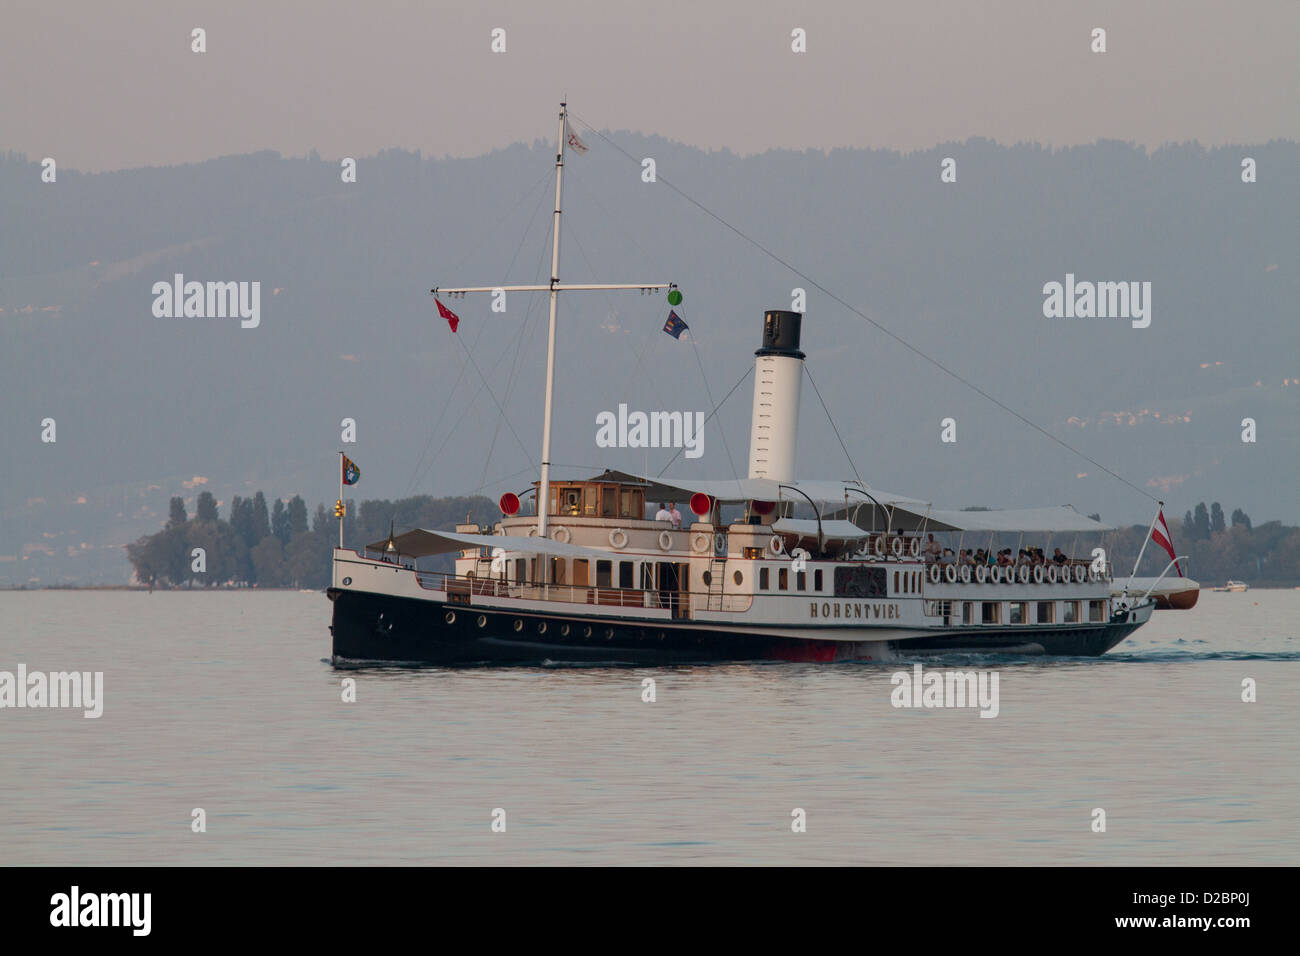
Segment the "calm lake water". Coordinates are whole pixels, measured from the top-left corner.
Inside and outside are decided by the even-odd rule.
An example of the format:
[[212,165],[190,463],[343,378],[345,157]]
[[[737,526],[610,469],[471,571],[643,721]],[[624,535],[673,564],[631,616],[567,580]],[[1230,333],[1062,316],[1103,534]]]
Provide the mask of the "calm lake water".
[[[923,658],[923,666],[992,669],[999,674],[1000,714],[985,720],[973,709],[896,709],[890,675],[912,664],[777,664],[668,668],[565,668],[335,671],[329,664],[329,603],[320,593],[0,592],[0,671],[103,671],[104,716],[86,720],[80,710],[0,709],[0,864],[736,864],[1297,864],[1300,858],[1300,591],[1251,591],[1244,594],[1205,594],[1191,612],[1162,612],[1120,647],[1100,659]],[[1245,677],[1257,681],[1257,703],[1240,701]],[[191,832],[192,809],[206,810],[207,832]],[[807,832],[791,832],[792,809],[806,810]],[[1106,810],[1106,833],[1091,832],[1093,808]],[[356,703],[341,700],[344,677],[356,678]],[[656,680],[656,702],[641,701],[645,677]],[[506,833],[491,830],[495,808],[505,809]]]

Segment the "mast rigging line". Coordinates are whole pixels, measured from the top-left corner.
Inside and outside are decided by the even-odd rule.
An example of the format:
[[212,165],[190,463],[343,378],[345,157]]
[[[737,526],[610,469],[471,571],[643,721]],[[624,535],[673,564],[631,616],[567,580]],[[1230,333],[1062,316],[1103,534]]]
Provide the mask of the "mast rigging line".
[[[451,402],[445,402],[442,410],[437,421],[430,431],[429,436],[423,451],[413,473],[411,481],[408,488],[408,493],[415,490],[419,483],[427,472],[428,468],[423,468],[425,460],[434,437],[447,413],[451,406]],[[521,237],[511,261],[511,268],[512,268],[526,240],[538,213],[546,201],[547,196],[544,190],[543,193],[537,204],[525,230]],[[519,339],[519,345],[516,350],[516,366],[518,361],[519,352],[527,326],[531,316],[534,300],[530,298],[528,306],[525,313],[525,323]],[[444,438],[434,453],[433,457],[428,467],[432,469],[432,465],[455,432],[457,426],[453,426],[451,430]],[[466,370],[467,366],[462,361],[456,380],[448,394],[455,395]],[[466,349],[468,354],[470,350],[477,345],[487,327],[486,323],[481,323],[475,336],[474,342]],[[470,402],[470,408],[472,408],[479,395],[486,385],[486,379],[483,379],[478,389],[475,393]],[[543,247],[542,253],[539,257],[534,273],[540,275],[542,266],[542,258],[547,250]],[[549,177],[549,174],[532,187],[529,194],[540,186],[545,179]],[[493,367],[493,372],[500,364],[502,358],[498,358],[497,364]],[[543,238],[549,238],[549,228]],[[507,402],[509,399],[509,394],[510,390],[508,387],[507,394]],[[498,420],[497,430],[499,431],[500,418]],[[516,433],[516,441],[520,441]],[[494,434],[493,445],[495,444],[495,436]],[[456,336],[459,333],[451,333]],[[511,425],[512,434],[514,430]],[[527,452],[525,448],[525,454],[527,457]],[[482,379],[482,373],[480,372],[480,376]],[[528,461],[533,461],[529,457]],[[504,411],[501,416],[504,417]]]
[[[753,366],[750,365],[740,379],[733,385],[705,419],[706,424],[715,416],[722,406],[736,389],[753,373]],[[667,464],[657,473],[656,477],[661,477],[676,460],[681,454],[684,449],[679,447]]]
[[813,387],[825,414],[844,452],[856,479],[861,486],[866,487],[853,459],[848,450],[843,440],[806,362],[804,362],[803,369]]
[[[1029,427],[1152,501],[1158,500],[1153,495],[1040,426],[974,383],[904,339],[840,297],[791,263],[714,212],[661,175],[656,174],[656,182],[664,185],[711,218],[841,306],[873,326],[878,330]],[[640,161],[577,114],[570,112],[570,116],[594,135],[640,167]]]

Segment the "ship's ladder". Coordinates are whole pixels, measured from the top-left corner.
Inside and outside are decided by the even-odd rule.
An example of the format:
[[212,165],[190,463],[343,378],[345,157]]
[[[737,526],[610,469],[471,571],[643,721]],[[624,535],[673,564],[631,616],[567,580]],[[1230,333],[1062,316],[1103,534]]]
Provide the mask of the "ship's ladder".
[[709,581],[706,606],[709,611],[723,611],[723,595],[725,580],[726,558],[714,558],[710,560]]

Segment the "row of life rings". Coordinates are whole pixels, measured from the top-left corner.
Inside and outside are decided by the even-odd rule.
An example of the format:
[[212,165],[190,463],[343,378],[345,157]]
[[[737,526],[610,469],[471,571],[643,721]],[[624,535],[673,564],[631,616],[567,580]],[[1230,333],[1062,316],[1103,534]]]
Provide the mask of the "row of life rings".
[[1020,584],[1037,583],[1070,583],[1071,579],[1080,584],[1089,579],[1095,582],[1101,579],[1100,572],[1077,565],[1072,568],[1049,565],[1006,567],[978,565],[973,568],[967,564],[963,566],[931,564],[928,574],[931,583],[939,584],[942,580],[951,583],[970,583],[972,578],[978,583],[1016,583],[1018,577]]
[[921,552],[921,544],[919,538],[906,539],[902,536],[892,536],[886,541],[887,535],[878,535],[869,549],[878,557],[884,558],[887,552],[898,558],[902,557],[907,554],[914,558],[919,557]]

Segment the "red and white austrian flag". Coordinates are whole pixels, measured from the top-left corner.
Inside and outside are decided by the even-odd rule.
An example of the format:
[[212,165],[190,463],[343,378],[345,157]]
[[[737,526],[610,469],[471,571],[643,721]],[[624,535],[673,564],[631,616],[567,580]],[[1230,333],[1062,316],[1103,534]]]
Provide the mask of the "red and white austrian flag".
[[1184,576],[1178,563],[1172,543],[1171,536],[1161,509],[1151,531],[1151,540],[1164,549],[1174,563],[1180,577]]

